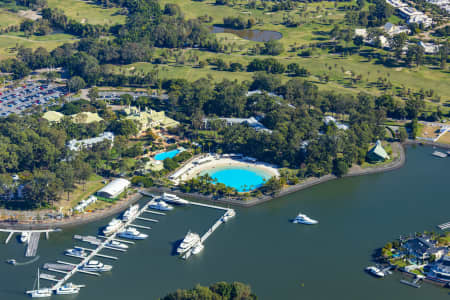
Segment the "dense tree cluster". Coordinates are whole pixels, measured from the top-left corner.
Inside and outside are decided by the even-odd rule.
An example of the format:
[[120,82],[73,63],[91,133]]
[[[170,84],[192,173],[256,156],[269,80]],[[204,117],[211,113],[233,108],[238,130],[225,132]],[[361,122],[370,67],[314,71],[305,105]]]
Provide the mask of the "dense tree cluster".
[[219,282],[207,287],[205,287],[198,285],[195,288],[187,290],[179,290],[164,297],[160,300],[198,300],[202,299],[221,300],[255,300],[258,298],[251,292],[251,288],[247,285],[243,284],[239,282],[228,283],[224,282]]

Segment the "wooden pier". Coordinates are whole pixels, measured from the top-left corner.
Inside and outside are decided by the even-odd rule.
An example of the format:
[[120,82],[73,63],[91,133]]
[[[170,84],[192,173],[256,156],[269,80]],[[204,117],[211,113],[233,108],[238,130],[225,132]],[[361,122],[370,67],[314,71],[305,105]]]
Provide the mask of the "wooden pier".
[[31,232],[27,246],[27,248],[25,256],[28,257],[32,257],[36,256],[37,251],[40,237],[40,232]]
[[160,212],[158,212],[150,210],[144,210],[144,212],[158,215],[162,215],[164,216],[167,214]]
[[10,232],[8,235],[7,240],[6,238],[5,244],[9,244],[8,243],[14,234],[16,232]]

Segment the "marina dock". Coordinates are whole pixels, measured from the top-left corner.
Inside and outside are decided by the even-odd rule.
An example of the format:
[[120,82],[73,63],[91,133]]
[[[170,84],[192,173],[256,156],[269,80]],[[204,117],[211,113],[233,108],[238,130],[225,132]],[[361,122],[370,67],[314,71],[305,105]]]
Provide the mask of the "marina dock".
[[[195,202],[190,202],[191,205],[195,205],[214,209],[225,210],[225,213],[213,224],[211,228],[207,231],[200,237],[200,241],[199,243],[203,244],[212,234],[215,230],[217,230],[220,226],[221,225],[226,222],[226,218],[225,220],[226,215],[231,213],[231,212],[235,213],[233,209],[223,207]],[[188,258],[192,255],[192,251],[195,246],[195,245],[191,248],[181,256],[184,260]]]
[[450,228],[450,222],[446,222],[448,223],[445,223],[438,225],[438,228],[442,229],[440,230],[445,230]]
[[[66,265],[74,268],[68,271],[64,271],[58,270],[59,273],[64,273],[64,277],[58,279],[54,285],[49,289],[55,290],[62,286],[74,275],[78,272],[90,275],[99,276],[101,275],[95,272],[91,272],[82,270],[81,267],[91,260],[95,257],[100,257],[117,260],[119,258],[99,253],[104,249],[109,249],[118,250],[107,245],[112,241],[117,241],[122,242],[133,243],[135,242],[121,240],[117,239],[116,236],[120,230],[120,229],[130,227],[128,226],[133,226],[141,228],[145,227],[146,229],[150,227],[139,225],[133,224],[137,217],[144,213],[148,204],[147,202],[138,212],[136,215],[131,218],[126,222],[115,232],[109,236],[97,236],[103,239],[101,240],[92,236],[85,236],[75,235],[74,239],[80,240],[97,246],[97,248],[93,249],[85,248],[81,248],[90,252],[86,257],[82,258],[80,262],[75,264],[59,260],[56,262],[60,265]],[[48,268],[49,271],[56,271],[56,269]]]

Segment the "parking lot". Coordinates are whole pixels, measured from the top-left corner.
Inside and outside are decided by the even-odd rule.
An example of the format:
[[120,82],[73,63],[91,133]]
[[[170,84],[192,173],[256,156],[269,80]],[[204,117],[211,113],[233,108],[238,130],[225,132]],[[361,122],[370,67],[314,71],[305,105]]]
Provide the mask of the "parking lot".
[[26,109],[36,106],[49,106],[54,99],[58,99],[66,93],[66,87],[54,85],[40,84],[37,82],[29,82],[18,87],[8,87],[0,91],[0,117],[5,117],[12,113],[20,114]]

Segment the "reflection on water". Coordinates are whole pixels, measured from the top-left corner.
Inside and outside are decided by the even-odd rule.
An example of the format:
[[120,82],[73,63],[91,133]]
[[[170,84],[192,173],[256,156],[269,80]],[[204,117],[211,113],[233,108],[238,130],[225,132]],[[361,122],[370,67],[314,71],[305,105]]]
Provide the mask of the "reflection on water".
[[272,40],[278,40],[282,38],[282,34],[280,32],[264,30],[260,30],[242,29],[242,30],[226,28],[217,26],[213,26],[211,29],[211,33],[231,33],[236,35],[244,39],[253,41],[262,42],[266,42]]

